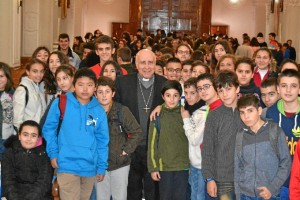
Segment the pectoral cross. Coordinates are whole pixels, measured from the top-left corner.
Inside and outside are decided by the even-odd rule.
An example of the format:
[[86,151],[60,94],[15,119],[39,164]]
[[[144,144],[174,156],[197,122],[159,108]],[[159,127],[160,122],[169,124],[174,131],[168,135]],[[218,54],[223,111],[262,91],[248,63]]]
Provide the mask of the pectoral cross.
[[143,108],[147,114],[148,111],[149,110],[151,109],[146,106],[147,107]]

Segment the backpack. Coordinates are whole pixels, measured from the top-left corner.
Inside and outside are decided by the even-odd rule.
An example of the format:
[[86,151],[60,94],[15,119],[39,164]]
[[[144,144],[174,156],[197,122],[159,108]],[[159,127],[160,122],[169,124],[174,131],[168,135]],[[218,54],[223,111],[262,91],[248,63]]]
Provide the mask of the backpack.
[[130,138],[130,133],[127,133],[123,125],[123,117],[122,108],[122,104],[115,102],[117,113],[117,121],[116,121],[119,127],[121,133],[124,134],[124,135],[126,139]]
[[[281,131],[279,126],[278,126],[274,124],[273,125],[271,124],[269,128],[269,139],[272,147],[278,158],[278,159],[280,158],[278,146],[278,138]],[[242,151],[242,146],[244,131],[244,129],[243,129],[237,133],[236,140],[236,145],[237,155],[240,156]]]
[[28,89],[25,85],[21,84],[19,86],[23,87],[25,90],[25,108],[27,106],[29,98],[29,93]]

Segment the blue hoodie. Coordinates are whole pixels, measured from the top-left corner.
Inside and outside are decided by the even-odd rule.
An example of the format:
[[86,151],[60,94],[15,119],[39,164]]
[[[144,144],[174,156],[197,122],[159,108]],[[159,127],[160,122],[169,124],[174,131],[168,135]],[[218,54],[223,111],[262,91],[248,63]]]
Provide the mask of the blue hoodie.
[[67,100],[65,112],[61,127],[57,138],[57,130],[60,114],[58,99],[55,99],[52,104],[43,127],[43,134],[47,142],[47,152],[50,159],[56,158],[59,168],[56,169],[58,173],[64,172],[81,176],[91,177],[100,174],[104,175],[108,165],[107,161],[108,157],[108,152],[109,134],[107,120],[105,111],[98,102],[95,97],[92,97],[90,102],[84,105],[81,104],[76,98],[73,93],[67,93]]

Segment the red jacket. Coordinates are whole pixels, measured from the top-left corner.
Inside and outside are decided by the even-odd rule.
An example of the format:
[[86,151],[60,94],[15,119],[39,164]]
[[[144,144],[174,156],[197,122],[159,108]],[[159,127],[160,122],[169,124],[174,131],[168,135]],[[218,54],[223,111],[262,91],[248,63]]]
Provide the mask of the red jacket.
[[[97,64],[89,68],[96,74],[97,80],[100,76],[100,75],[102,68],[100,65],[101,64]],[[121,68],[123,75],[127,75],[128,73],[125,69],[121,67]]]
[[300,145],[298,145],[297,144],[296,149],[294,156],[291,172],[289,188],[290,192],[290,200],[299,200],[300,198]]
[[263,81],[269,77],[277,77],[277,73],[273,71],[271,71],[270,68],[263,78],[262,80],[261,77],[258,71],[258,67],[257,66],[254,70],[254,73],[253,78],[254,82],[257,87],[261,87],[260,86],[262,82]]

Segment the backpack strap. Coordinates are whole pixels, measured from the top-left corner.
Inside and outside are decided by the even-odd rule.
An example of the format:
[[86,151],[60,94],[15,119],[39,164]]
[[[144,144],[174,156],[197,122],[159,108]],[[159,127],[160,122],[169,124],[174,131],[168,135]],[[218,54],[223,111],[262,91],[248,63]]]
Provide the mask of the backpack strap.
[[25,85],[21,84],[19,86],[23,87],[25,90],[25,108],[27,106],[29,98],[29,93],[28,89]]
[[240,129],[242,130],[239,130],[236,136],[236,152],[239,159],[241,158],[242,148],[243,139],[244,133],[244,129]]
[[122,108],[122,104],[118,103],[119,102],[114,102],[115,106],[116,104],[117,115],[118,125],[121,133],[124,134],[124,135],[126,139],[130,138],[130,134],[125,131],[123,124],[123,115]]
[[271,145],[276,154],[279,159],[280,157],[278,146],[278,138],[281,131],[278,126],[274,125],[276,124],[271,124],[269,130],[269,137]]
[[60,115],[59,122],[57,130],[57,136],[58,136],[61,126],[64,116],[66,107],[67,99],[67,98],[66,94],[61,94],[59,97],[59,103],[58,107],[59,105]]
[[160,134],[160,127],[161,129],[160,117],[158,116],[157,115],[155,121],[155,125],[157,136],[157,148],[159,144]]

